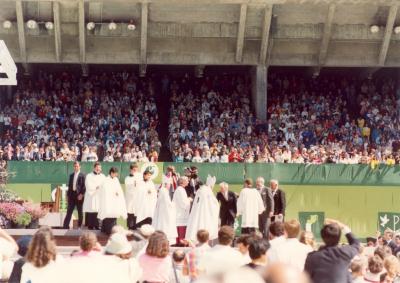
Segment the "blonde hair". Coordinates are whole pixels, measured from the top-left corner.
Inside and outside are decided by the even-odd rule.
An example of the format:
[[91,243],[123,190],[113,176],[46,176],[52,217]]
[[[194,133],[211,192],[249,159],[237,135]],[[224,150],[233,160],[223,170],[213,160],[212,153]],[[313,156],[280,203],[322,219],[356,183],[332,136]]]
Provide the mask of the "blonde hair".
[[315,243],[314,234],[310,231],[302,231],[300,234],[300,239],[299,239],[301,243],[305,244],[312,247],[314,250],[315,248]]
[[393,255],[388,255],[384,260],[384,264],[383,262],[384,267],[389,275],[392,277],[395,277],[400,271],[400,265],[399,261],[397,257]]

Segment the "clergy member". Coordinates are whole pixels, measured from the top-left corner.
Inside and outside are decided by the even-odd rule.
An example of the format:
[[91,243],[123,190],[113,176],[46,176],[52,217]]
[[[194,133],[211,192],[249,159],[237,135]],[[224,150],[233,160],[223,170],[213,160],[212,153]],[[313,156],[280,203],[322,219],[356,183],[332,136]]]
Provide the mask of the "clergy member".
[[153,182],[151,179],[152,173],[147,169],[143,174],[143,178],[138,185],[137,203],[136,214],[137,220],[136,228],[140,228],[143,224],[152,224],[152,219],[154,215],[157,199],[157,191]]
[[242,230],[242,234],[249,234],[256,231],[256,228],[259,227],[259,216],[265,209],[260,193],[254,188],[252,188],[253,183],[251,179],[246,179],[244,183],[244,187],[241,192],[238,199],[237,206],[237,214],[242,216],[242,225],[241,223]]
[[102,170],[100,162],[94,162],[94,171],[86,175],[85,184],[86,189],[85,193],[83,205],[83,211],[85,214],[85,223],[89,230],[95,229],[99,229],[99,223],[97,217],[99,205],[98,192],[106,177],[101,173]]
[[117,223],[117,218],[121,217],[125,219],[127,218],[127,213],[125,200],[123,192],[118,177],[118,171],[116,167],[112,167],[109,171],[109,176],[106,177],[99,191],[99,210],[98,217],[102,222],[101,231],[106,234],[110,235],[112,229]]
[[210,240],[215,240],[218,236],[218,227],[219,205],[217,200],[212,190],[215,183],[215,177],[208,176],[207,180],[206,185],[202,185],[196,194],[189,217],[188,222],[186,234],[185,238],[193,242],[197,242],[197,230],[204,229],[208,231],[210,235]]
[[134,230],[136,225],[136,213],[135,211],[137,207],[138,191],[138,185],[142,179],[142,174],[139,172],[139,168],[136,162],[130,165],[130,173],[125,179],[125,194],[127,213],[128,211],[127,225],[128,229]]
[[179,246],[183,243],[180,242],[185,239],[186,229],[187,224],[192,200],[187,194],[185,188],[189,185],[189,181],[188,177],[184,176],[178,179],[178,186],[175,191],[173,197],[173,201],[176,207],[176,219],[177,231],[178,235],[176,241],[176,245]]
[[166,235],[169,241],[170,245],[174,243],[178,235],[176,227],[176,213],[175,204],[171,200],[169,193],[169,189],[165,185],[164,180],[160,189],[159,189],[157,201],[154,215],[152,225],[156,230],[163,231]]

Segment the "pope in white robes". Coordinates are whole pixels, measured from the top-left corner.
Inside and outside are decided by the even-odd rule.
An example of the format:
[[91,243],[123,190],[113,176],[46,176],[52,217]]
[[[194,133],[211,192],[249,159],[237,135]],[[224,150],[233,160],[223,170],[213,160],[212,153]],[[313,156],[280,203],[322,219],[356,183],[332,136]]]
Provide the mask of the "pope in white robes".
[[130,229],[135,229],[136,223],[136,209],[138,205],[137,203],[138,197],[138,187],[139,183],[143,180],[143,176],[139,171],[138,164],[132,164],[130,167],[130,173],[125,179],[125,192],[126,206],[128,214],[127,223],[127,227]]
[[215,183],[215,177],[211,178],[210,175],[207,179],[207,185],[203,185],[196,193],[193,203],[192,209],[189,216],[186,234],[185,238],[193,242],[197,242],[197,230],[204,229],[208,231],[210,240],[215,240],[218,236],[218,229],[219,205],[217,200],[212,190]]
[[83,205],[83,211],[85,214],[85,222],[86,226],[90,229],[98,229],[99,224],[97,219],[97,215],[99,208],[99,201],[98,194],[99,190],[103,183],[105,179],[105,175],[101,173],[101,165],[99,162],[95,162],[94,167],[94,171],[88,174],[87,175],[85,181],[85,186],[86,188]]
[[136,213],[137,220],[136,228],[140,228],[143,224],[152,224],[152,218],[153,218],[157,201],[157,191],[153,182],[151,179],[152,172],[146,170],[143,174],[143,178],[138,185],[137,203],[137,207],[135,211]]
[[169,189],[163,186],[159,189],[158,196],[155,211],[153,219],[152,226],[157,230],[163,231],[166,235],[170,243],[171,244],[175,243],[176,238],[178,236],[176,227],[176,213],[175,204],[171,200],[169,192]]
[[99,193],[99,209],[98,218],[102,220],[102,232],[107,234],[111,234],[112,227],[116,225],[117,218],[121,217],[125,219],[127,218],[127,212],[125,200],[122,188],[119,181],[118,176],[118,172],[117,168],[113,167],[110,170],[110,175],[106,177],[106,178],[101,187]]
[[256,230],[259,226],[259,216],[265,209],[261,196],[255,188],[251,188],[251,183],[246,183],[252,180],[245,180],[245,186],[242,190],[239,196],[237,203],[237,215],[242,215],[242,233],[248,234]]

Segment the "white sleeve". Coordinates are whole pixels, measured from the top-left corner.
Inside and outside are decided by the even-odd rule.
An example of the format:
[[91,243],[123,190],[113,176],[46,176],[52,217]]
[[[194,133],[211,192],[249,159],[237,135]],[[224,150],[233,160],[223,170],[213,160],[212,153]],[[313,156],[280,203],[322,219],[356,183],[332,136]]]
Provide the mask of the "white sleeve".
[[258,208],[258,213],[261,214],[265,209],[263,201],[259,193],[257,193],[257,199],[259,210]]
[[86,192],[91,196],[93,196],[96,192],[96,188],[91,181],[92,178],[89,175],[87,178],[86,176],[85,182]]
[[189,198],[187,196],[185,191],[180,188],[176,190],[173,197],[173,201],[175,202],[177,206],[183,209],[186,209],[190,204]]
[[242,215],[243,213],[243,196],[242,192],[241,192],[237,201],[237,215]]

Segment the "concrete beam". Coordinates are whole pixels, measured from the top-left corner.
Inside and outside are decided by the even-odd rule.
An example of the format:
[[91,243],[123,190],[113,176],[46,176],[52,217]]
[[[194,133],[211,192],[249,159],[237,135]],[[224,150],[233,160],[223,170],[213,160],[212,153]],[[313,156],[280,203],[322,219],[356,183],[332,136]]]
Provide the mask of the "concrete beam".
[[327,17],[325,22],[324,27],[323,35],[320,48],[319,57],[319,64],[320,66],[325,64],[328,49],[332,31],[332,26],[336,8],[335,4],[332,3],[329,5]]
[[21,62],[27,62],[26,44],[25,31],[25,24],[23,12],[22,3],[21,1],[16,1],[16,8],[17,24],[18,32],[19,46]]
[[85,4],[84,0],[79,0],[78,5],[78,13],[79,33],[79,38],[80,62],[85,64],[86,60],[86,39],[85,20]]
[[272,12],[273,6],[268,4],[265,8],[263,21],[262,30],[262,35],[260,52],[259,61],[260,59],[260,64],[263,65],[266,63],[267,54],[269,42],[270,27],[271,27]]
[[393,29],[395,20],[397,15],[398,8],[398,4],[394,5],[393,4],[390,8],[389,13],[386,24],[385,32],[384,36],[380,50],[378,63],[381,67],[385,65],[386,58],[390,43],[390,40],[393,33]]
[[142,3],[141,6],[141,29],[140,48],[140,59],[141,63],[146,64],[147,60],[147,41],[148,21],[148,3]]
[[60,10],[60,6],[59,2],[53,2],[53,8],[54,28],[55,48],[56,58],[56,62],[61,62],[62,58],[62,50],[61,33],[61,29]]
[[244,41],[245,30],[247,13],[247,4],[241,4],[240,9],[240,16],[238,28],[237,42],[236,47],[236,54],[235,59],[236,57],[236,62],[240,63],[242,60]]

